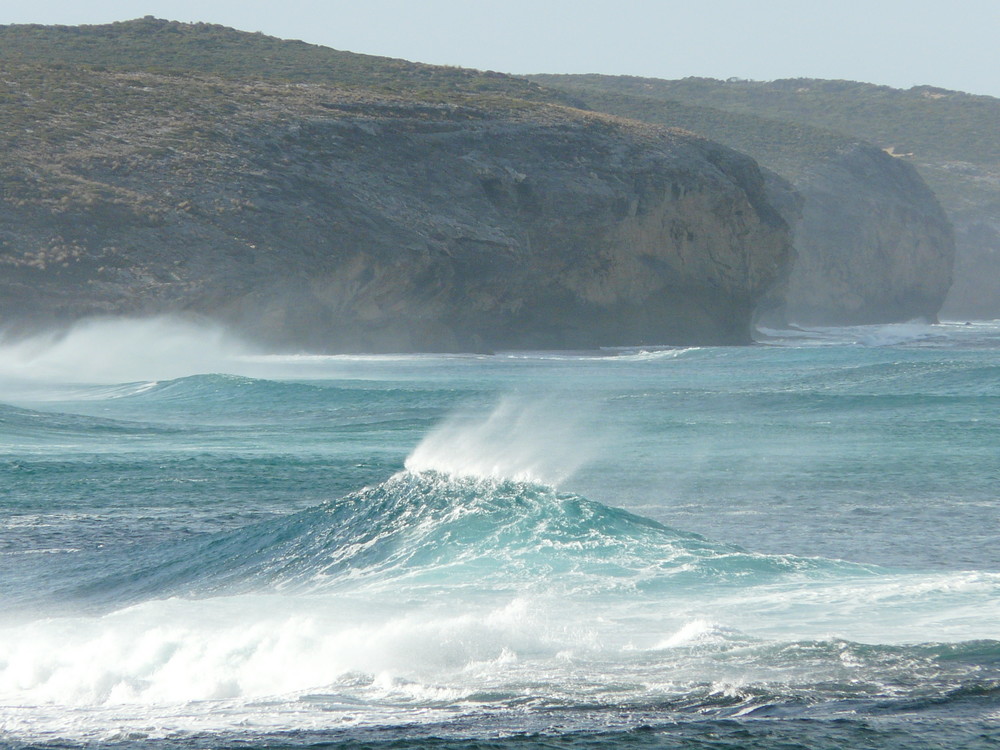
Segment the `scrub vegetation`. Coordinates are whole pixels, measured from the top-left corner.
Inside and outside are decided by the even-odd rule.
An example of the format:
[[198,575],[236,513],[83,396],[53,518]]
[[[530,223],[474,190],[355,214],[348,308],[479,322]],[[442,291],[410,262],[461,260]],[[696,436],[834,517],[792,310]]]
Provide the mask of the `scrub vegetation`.
[[84,26],[0,25],[0,61],[39,65],[56,62],[74,66],[87,66],[98,70],[137,71],[171,74],[194,72],[233,78],[324,84],[366,89],[418,98],[437,98],[451,94],[500,95],[538,101],[566,100],[564,95],[546,91],[536,83],[501,73],[431,65],[341,51],[293,40],[283,40],[258,33],[247,33],[218,25],[202,23],[189,24],[146,17],[142,19],[103,25]]

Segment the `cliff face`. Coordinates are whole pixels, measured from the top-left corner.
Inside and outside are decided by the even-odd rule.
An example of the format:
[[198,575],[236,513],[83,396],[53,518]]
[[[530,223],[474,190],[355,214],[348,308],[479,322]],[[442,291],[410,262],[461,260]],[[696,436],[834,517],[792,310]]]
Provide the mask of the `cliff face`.
[[992,319],[1000,317],[1000,211],[1000,202],[989,203],[985,195],[982,203],[973,209],[953,213],[951,217],[956,230],[956,260],[953,285],[941,311],[943,317],[954,319]]
[[860,324],[907,320],[920,317],[934,320],[950,287],[955,244],[949,222],[935,197],[910,165],[894,159],[875,147],[857,143],[809,166],[793,184],[803,197],[801,220],[795,225],[795,243],[798,254],[784,297],[786,319],[803,324]]
[[692,103],[677,82],[588,76],[538,76],[537,80],[583,99],[591,107],[662,124],[676,125],[699,133],[750,154],[763,165],[789,180],[802,198],[798,206],[776,194],[773,201],[784,206],[783,212],[794,229],[796,258],[786,285],[769,296],[761,310],[762,322],[831,325],[894,322],[918,318],[935,319],[950,288],[956,246],[950,222],[937,199],[911,164],[875,146],[801,123],[775,121],[749,113],[754,110],[726,111]]
[[788,263],[789,229],[768,201],[757,165],[751,159],[699,138],[559,107],[430,105],[313,85],[245,84],[219,79],[91,72],[73,72],[74,109],[62,109],[43,137],[29,127],[9,140],[0,168],[4,199],[0,205],[0,325],[25,329],[89,316],[190,311],[226,321],[252,337],[280,347],[335,351],[471,350],[495,348],[571,348],[607,345],[747,342],[752,309]]

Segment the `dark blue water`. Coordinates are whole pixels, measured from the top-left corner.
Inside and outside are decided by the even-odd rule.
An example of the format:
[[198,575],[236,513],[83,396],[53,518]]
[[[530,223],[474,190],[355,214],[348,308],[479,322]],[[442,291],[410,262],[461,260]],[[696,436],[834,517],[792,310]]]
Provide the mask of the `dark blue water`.
[[65,337],[0,346],[0,747],[74,747],[879,748],[996,747],[1000,739],[1000,325],[916,325],[767,333],[759,346],[471,356],[332,357],[255,355],[216,331],[162,320],[90,324]]

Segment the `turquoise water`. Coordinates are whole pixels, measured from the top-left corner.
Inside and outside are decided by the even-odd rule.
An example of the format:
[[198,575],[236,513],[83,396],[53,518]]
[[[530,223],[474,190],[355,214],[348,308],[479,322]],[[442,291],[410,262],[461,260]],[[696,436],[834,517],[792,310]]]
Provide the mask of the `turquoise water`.
[[63,337],[0,346],[0,747],[577,747],[725,748],[996,747],[1000,741],[1000,324],[894,326],[763,332],[758,346],[450,356],[347,357],[261,355],[213,329],[175,320],[90,323]]

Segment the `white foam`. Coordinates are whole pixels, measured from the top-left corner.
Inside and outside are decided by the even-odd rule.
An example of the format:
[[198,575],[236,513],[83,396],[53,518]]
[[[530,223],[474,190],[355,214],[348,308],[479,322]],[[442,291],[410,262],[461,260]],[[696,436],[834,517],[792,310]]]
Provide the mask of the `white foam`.
[[738,631],[707,619],[699,618],[685,623],[681,628],[655,645],[653,649],[658,650],[697,645],[714,645],[728,641],[740,635]]
[[863,671],[865,679],[882,679],[884,664],[833,655],[775,663],[773,645],[838,640],[891,644],[994,638],[1000,574],[874,575],[838,581],[802,579],[746,589],[727,586],[678,588],[669,598],[518,596],[460,589],[423,600],[416,589],[397,589],[380,595],[340,592],[333,596],[249,595],[200,600],[152,601],[100,617],[52,619],[0,627],[0,729],[18,737],[105,738],[140,733],[162,737],[174,732],[275,727],[282,730],[372,722],[409,723],[483,701],[475,695],[542,694],[553,700],[639,702],[686,694],[704,685],[785,684],[807,672],[811,681],[835,679],[844,668]]
[[[389,604],[304,597],[242,596],[197,601],[176,599],[149,602],[100,617],[58,618],[0,629],[0,704],[44,704],[82,706],[179,704],[191,701],[272,698],[333,689],[345,675],[368,675],[363,681],[398,695],[402,684],[424,685],[448,672],[460,673],[471,665],[508,663],[517,652],[553,654],[567,644],[559,639],[550,644],[549,628],[530,603],[519,599],[460,610],[432,608],[392,612]],[[435,691],[406,687],[415,700]],[[449,688],[449,700],[461,697]]]
[[775,329],[761,326],[757,328],[757,338],[760,343],[790,346],[844,346],[885,347],[948,339],[958,330],[953,326],[929,323],[921,318],[902,323],[849,326],[797,326],[786,329]]
[[941,334],[935,332],[935,327],[926,322],[917,320],[904,323],[875,326],[861,331],[858,338],[858,343],[864,346],[892,346],[929,339]]

